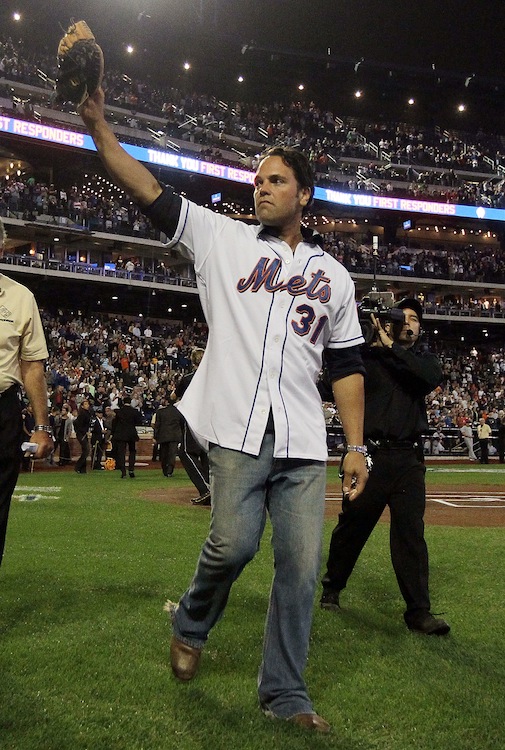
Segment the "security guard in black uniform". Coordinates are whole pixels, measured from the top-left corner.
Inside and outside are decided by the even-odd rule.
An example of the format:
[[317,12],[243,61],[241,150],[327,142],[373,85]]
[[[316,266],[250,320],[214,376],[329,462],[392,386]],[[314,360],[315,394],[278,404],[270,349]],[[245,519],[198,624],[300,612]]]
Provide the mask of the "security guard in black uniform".
[[[390,545],[392,562],[399,586],[406,603],[404,618],[409,629],[428,635],[444,635],[451,629],[445,621],[431,615],[428,585],[428,553],[424,535],[425,489],[425,470],[420,436],[428,427],[424,397],[439,384],[442,378],[441,366],[435,355],[418,347],[422,320],[422,307],[417,299],[405,299],[395,305],[404,311],[404,323],[383,325],[372,314],[372,320],[376,333],[372,344],[363,348],[363,359],[366,371],[365,386],[365,412],[364,431],[368,453],[372,456],[373,464],[365,490],[354,502],[344,497],[338,524],[332,533],[326,574],[323,579],[323,591],[320,604],[323,609],[336,610],[340,609],[339,594],[344,589],[365,544],[387,505],[390,511]],[[358,450],[362,446],[350,446]]]

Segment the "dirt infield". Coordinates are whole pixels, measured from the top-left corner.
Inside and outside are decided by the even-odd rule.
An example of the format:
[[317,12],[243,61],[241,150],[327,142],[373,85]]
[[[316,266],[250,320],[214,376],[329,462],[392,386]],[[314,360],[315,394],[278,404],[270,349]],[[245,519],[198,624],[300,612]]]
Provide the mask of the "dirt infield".
[[[491,486],[483,490],[481,485],[430,485],[428,489],[425,520],[428,525],[440,525],[466,527],[505,527],[505,490],[502,485]],[[147,501],[183,506],[187,506],[196,492],[190,488],[164,488],[158,490],[142,493],[143,498]],[[340,487],[336,484],[329,484],[327,488],[325,514],[326,519],[336,519],[340,510]],[[196,512],[208,513],[210,508],[193,506]],[[380,521],[389,522],[389,513],[387,509]]]

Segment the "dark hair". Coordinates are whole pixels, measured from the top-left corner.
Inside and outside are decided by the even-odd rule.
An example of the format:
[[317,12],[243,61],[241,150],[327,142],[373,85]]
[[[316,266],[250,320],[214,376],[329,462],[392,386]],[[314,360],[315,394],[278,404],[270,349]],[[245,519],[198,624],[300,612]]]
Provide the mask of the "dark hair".
[[314,174],[312,168],[308,159],[304,153],[292,147],[275,146],[266,150],[260,157],[260,162],[268,157],[275,156],[280,157],[285,164],[292,169],[293,172],[300,188],[306,188],[310,190],[310,198],[307,204],[304,208],[304,213],[313,202],[314,188]]

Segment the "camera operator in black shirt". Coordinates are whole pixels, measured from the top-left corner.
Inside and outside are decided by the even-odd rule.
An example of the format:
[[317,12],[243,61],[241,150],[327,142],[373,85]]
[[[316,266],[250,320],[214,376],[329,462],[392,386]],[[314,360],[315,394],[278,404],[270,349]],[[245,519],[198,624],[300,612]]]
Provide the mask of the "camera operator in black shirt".
[[353,501],[344,496],[338,524],[333,531],[320,605],[322,609],[336,610],[340,608],[339,596],[347,581],[365,544],[387,505],[390,511],[390,547],[393,566],[406,607],[404,618],[409,629],[428,635],[444,635],[451,629],[445,621],[432,615],[428,587],[428,553],[424,535],[425,489],[425,470],[420,436],[428,428],[424,397],[440,383],[442,376],[441,366],[435,355],[419,348],[423,310],[417,299],[404,299],[395,306],[404,312],[404,323],[382,323],[379,317],[370,315],[375,335],[368,346],[363,347],[363,361],[366,369],[365,388],[365,445],[374,462],[363,494]]

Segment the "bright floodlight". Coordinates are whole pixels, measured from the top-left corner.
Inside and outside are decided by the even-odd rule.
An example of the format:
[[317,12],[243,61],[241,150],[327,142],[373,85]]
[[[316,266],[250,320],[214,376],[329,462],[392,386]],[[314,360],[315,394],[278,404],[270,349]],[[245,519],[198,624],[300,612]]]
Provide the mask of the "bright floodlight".
[[356,90],[354,95],[356,99],[357,98],[361,98],[363,94],[364,93],[360,90]]
[[408,100],[408,104],[411,106],[415,104],[415,99],[412,97],[411,96]]
[[244,77],[241,75],[239,75],[237,79],[240,83],[244,82]]
[[126,46],[126,50],[128,54],[133,54],[134,50],[134,49],[133,45],[129,44]]
[[18,12],[13,12],[12,17],[14,21],[19,22],[21,19],[21,14]]
[[466,111],[466,105],[461,103],[462,104],[459,104],[457,108],[458,112],[462,112]]
[[191,66],[191,64],[190,63],[186,61],[183,65],[184,70],[190,70]]

